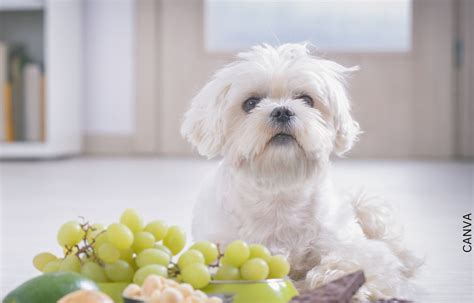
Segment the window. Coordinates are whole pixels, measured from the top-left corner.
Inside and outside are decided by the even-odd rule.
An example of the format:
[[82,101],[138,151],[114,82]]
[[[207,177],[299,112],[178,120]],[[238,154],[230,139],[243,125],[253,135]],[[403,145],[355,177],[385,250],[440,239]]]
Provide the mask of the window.
[[212,52],[233,51],[247,48],[258,43],[281,44],[279,43],[308,41],[315,45],[317,49],[328,51],[359,52],[408,52],[411,48],[411,17],[412,0],[260,0],[205,0],[205,18],[204,27],[206,49]]

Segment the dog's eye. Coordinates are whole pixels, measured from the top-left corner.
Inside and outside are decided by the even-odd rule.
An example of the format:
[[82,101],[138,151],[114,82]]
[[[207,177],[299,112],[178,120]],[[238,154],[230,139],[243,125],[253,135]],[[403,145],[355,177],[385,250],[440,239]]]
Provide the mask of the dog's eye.
[[315,106],[314,105],[314,102],[312,98],[310,96],[306,95],[301,95],[296,98],[296,99],[300,99],[311,107]]
[[259,102],[260,102],[260,98],[256,97],[252,97],[248,99],[242,104],[242,109],[247,113],[248,113],[253,109],[254,109]]

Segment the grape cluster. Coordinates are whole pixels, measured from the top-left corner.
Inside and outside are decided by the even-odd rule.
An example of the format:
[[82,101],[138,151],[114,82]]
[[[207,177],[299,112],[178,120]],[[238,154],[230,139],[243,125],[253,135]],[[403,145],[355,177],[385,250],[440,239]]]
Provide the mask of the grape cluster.
[[106,228],[102,225],[85,222],[71,221],[61,225],[56,238],[64,251],[64,256],[60,258],[49,252],[40,253],[33,258],[33,265],[42,272],[70,271],[79,273],[99,283],[110,282],[134,283],[140,286],[150,274],[182,281],[189,284],[196,289],[201,289],[208,285],[212,279],[219,280],[261,280],[275,278],[283,278],[289,273],[290,267],[286,259],[279,255],[272,256],[267,248],[259,244],[248,244],[240,240],[230,243],[222,255],[217,244],[206,241],[194,243],[189,249],[181,254],[175,264],[173,257],[179,254],[186,245],[186,236],[183,230],[177,226],[169,226],[161,220],[152,221],[145,225],[143,219],[135,210],[128,209],[123,212],[118,223],[112,223]]
[[61,259],[50,253],[44,252],[34,256],[33,263],[36,268],[43,272],[68,271],[77,272],[97,282],[134,282],[140,285],[148,275],[153,274],[167,277],[172,256],[178,254],[184,247],[186,243],[186,236],[183,230],[177,226],[169,226],[161,220],[152,221],[145,225],[143,220],[136,210],[128,209],[123,212],[118,223],[112,223],[106,228],[100,224],[81,223],[77,221],[71,221],[61,225],[56,238],[66,254]]
[[249,245],[241,240],[236,240],[229,244],[225,250],[224,254],[220,253],[218,248],[215,244],[208,242],[197,242],[181,255],[178,261],[178,266],[181,271],[181,276],[182,280],[196,288],[202,288],[208,285],[211,279],[218,280],[244,280],[255,281],[269,279],[276,279],[285,277],[290,272],[290,266],[286,258],[280,255],[276,255],[272,256],[270,252],[265,246],[258,244],[253,244]]

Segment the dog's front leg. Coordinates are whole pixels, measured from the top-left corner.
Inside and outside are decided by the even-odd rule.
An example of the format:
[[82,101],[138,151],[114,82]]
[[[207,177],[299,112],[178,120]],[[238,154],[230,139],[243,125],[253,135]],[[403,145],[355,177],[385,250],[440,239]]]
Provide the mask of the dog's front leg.
[[328,255],[323,256],[320,264],[311,269],[307,274],[304,284],[304,289],[314,289],[326,283],[334,280],[360,269],[364,270],[366,278],[366,282],[354,297],[363,302],[370,300],[383,299],[394,297],[403,297],[404,295],[402,288],[405,279],[402,270],[403,266],[399,260],[384,242],[365,239],[361,239],[356,243],[348,244],[346,243],[337,248],[333,248]]

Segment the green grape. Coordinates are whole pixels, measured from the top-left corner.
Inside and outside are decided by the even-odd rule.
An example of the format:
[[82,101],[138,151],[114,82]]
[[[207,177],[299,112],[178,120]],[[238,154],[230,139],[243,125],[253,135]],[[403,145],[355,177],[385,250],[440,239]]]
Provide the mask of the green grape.
[[220,260],[220,264],[218,265],[231,265],[227,260],[227,259],[224,255]]
[[107,235],[108,241],[116,247],[116,248],[121,250],[130,248],[134,240],[134,236],[130,229],[126,225],[118,223],[114,223],[108,226]]
[[81,268],[80,274],[96,282],[101,283],[107,282],[108,280],[104,270],[100,265],[91,261],[86,261]]
[[163,240],[163,244],[170,249],[173,254],[173,255],[177,255],[185,246],[186,242],[186,237],[185,233],[180,227],[176,226],[171,226],[168,230],[167,234]]
[[244,262],[248,260],[250,253],[248,245],[243,241],[241,240],[235,240],[228,245],[225,251],[224,255],[228,264],[230,264],[236,267],[240,267]]
[[139,232],[135,234],[134,239],[132,246],[133,251],[138,254],[139,253],[144,250],[149,248],[153,248],[155,243],[155,239],[153,235],[151,233],[147,232]]
[[67,256],[66,256],[60,265],[60,271],[69,272],[75,272],[79,273],[81,269],[81,265],[80,260],[76,255],[72,254]]
[[182,270],[186,267],[192,264],[198,263],[201,264],[205,264],[205,259],[203,254],[199,251],[194,249],[190,249],[182,254],[179,258],[178,261],[178,265],[181,270]]
[[204,256],[205,260],[205,264],[209,265],[213,263],[217,258],[219,253],[218,250],[217,246],[213,243],[206,241],[202,241],[194,244],[190,247],[190,249],[194,249],[200,251]]
[[94,231],[90,230],[87,232],[86,239],[89,244],[91,244],[94,240],[101,232],[102,231]]
[[[107,231],[102,231],[95,235],[93,247],[96,249],[97,249],[102,245],[105,243],[109,242],[108,241]],[[91,241],[90,243],[92,243]]]
[[42,271],[44,272],[42,273],[47,273],[60,271],[60,267],[62,262],[63,261],[58,259],[49,262],[45,265]]
[[69,221],[61,226],[58,232],[57,237],[58,243],[63,247],[69,247],[69,248],[79,243],[83,238],[85,233],[78,222],[76,221]]
[[143,225],[144,225],[143,221],[141,217],[137,211],[133,209],[128,209],[123,212],[123,213],[120,218],[120,223],[121,223],[125,225],[134,233],[136,233],[143,230]]
[[231,265],[230,265],[225,264],[218,268],[216,275],[215,276],[215,280],[240,280],[240,273],[238,268]]
[[135,257],[132,261],[132,262],[129,263],[132,267],[134,270],[134,271],[138,270],[139,267],[138,266],[136,263],[136,259]]
[[92,256],[83,255],[79,257],[80,259],[80,261],[83,267],[86,263],[92,263],[90,262],[94,263],[95,262]]
[[166,253],[171,257],[173,256],[173,255],[170,249],[164,245],[163,244],[155,243],[154,246],[154,248],[158,249]]
[[89,244],[93,242],[93,241],[98,235],[104,231],[104,229],[103,225],[99,224],[93,224],[92,226],[91,224],[91,229],[88,230],[86,237],[86,239]]
[[45,266],[46,266],[49,262],[54,261],[59,259],[54,255],[52,253],[44,252],[35,256],[33,260],[33,264],[39,271],[43,271]]
[[269,271],[269,267],[267,263],[263,259],[259,258],[254,258],[249,260],[248,260],[244,263],[240,269],[240,271],[242,279],[247,280],[254,280],[252,281],[260,280],[264,280],[268,277]]
[[252,244],[250,245],[249,246],[250,254],[249,259],[258,258],[260,258],[266,261],[267,262],[269,262],[271,255],[270,251],[264,246],[260,244]]
[[105,273],[109,280],[113,282],[123,282],[127,283],[131,282],[134,275],[134,271],[130,264],[125,261],[121,260],[117,261],[117,262],[105,265]]
[[192,285],[196,289],[203,288],[208,285],[211,279],[210,273],[207,266],[199,263],[195,263],[185,267],[181,272],[181,277],[184,282]]
[[271,257],[270,261],[268,262],[269,268],[269,277],[270,279],[277,278],[282,278],[286,276],[290,271],[290,265],[286,259],[286,258],[280,255],[276,255]]
[[136,271],[134,276],[133,279],[133,283],[137,284],[138,285],[142,285],[144,281],[148,275],[158,275],[167,278],[168,274],[167,272],[167,268],[161,265],[157,265],[155,264],[153,265],[148,265],[141,268]]
[[144,230],[151,233],[155,238],[156,241],[160,241],[166,236],[168,229],[168,228],[167,224],[160,220],[156,220],[147,224]]
[[170,255],[158,249],[154,248],[150,248],[144,250],[137,255],[136,260],[135,260],[138,267],[143,267],[147,265],[154,264],[162,265],[167,267],[170,261]]
[[114,263],[119,260],[120,256],[120,251],[113,245],[109,243],[105,243],[99,247],[98,251],[98,255],[101,260],[107,263]]
[[134,262],[134,253],[132,249],[130,247],[129,249],[121,250],[119,250],[120,256],[119,258],[131,264]]

